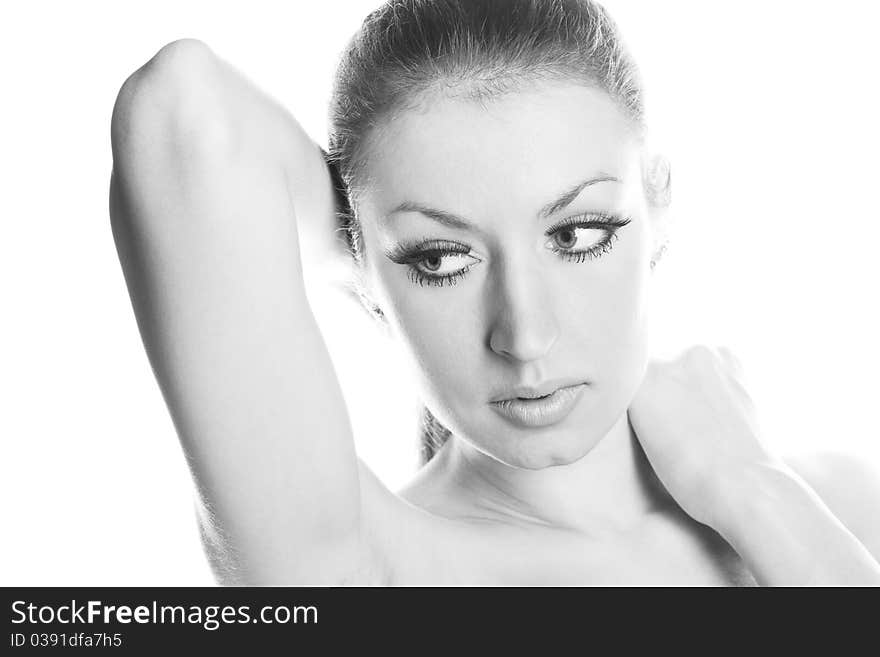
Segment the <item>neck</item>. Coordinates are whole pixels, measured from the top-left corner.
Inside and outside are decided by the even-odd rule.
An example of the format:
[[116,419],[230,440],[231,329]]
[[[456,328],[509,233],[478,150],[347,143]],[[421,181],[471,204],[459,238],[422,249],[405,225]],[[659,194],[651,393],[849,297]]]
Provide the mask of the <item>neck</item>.
[[653,472],[624,413],[604,438],[585,456],[573,463],[536,470],[529,470],[509,466],[479,451],[465,441],[452,437],[437,456],[440,466],[456,489],[465,493],[470,501],[482,512],[493,516],[569,529],[589,534],[626,531],[634,527],[648,515],[668,502],[668,496]]

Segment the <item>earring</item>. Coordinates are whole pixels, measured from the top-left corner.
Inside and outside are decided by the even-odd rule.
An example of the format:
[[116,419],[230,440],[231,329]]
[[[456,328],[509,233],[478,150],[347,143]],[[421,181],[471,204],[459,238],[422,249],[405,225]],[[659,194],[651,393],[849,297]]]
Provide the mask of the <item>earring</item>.
[[666,253],[668,243],[664,241],[657,250],[652,257],[650,261],[650,268],[653,270],[662,257]]
[[371,315],[377,319],[384,321],[385,317],[383,312],[377,303],[373,299],[362,282],[358,277],[355,281],[351,289],[356,294],[360,301],[362,307]]

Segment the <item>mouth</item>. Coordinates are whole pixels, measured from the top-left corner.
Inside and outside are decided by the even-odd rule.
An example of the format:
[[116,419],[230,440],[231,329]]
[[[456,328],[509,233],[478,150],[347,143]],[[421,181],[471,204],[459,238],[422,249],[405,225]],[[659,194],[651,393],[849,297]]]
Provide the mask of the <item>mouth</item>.
[[574,410],[581,398],[587,386],[583,381],[575,384],[559,386],[551,391],[540,394],[541,390],[522,391],[516,396],[490,402],[490,407],[496,412],[511,423],[523,428],[534,428],[548,426],[561,422]]
[[557,378],[534,385],[518,385],[513,387],[509,387],[498,396],[490,401],[493,403],[507,401],[545,399],[551,397],[558,391],[562,389],[584,384],[587,382],[582,379],[576,378]]
[[524,396],[512,398],[518,400],[523,400],[544,399],[549,398],[554,393],[549,393],[545,395],[535,396]]

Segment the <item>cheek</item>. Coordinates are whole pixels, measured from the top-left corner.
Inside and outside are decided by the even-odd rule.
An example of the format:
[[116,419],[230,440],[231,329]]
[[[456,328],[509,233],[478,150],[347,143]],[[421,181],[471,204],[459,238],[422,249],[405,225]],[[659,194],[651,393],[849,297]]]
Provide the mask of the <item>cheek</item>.
[[594,381],[603,394],[615,398],[627,395],[641,380],[647,357],[650,270],[649,265],[649,236],[645,230],[630,230],[628,234],[622,235],[604,261],[571,266],[576,283],[568,296],[569,300],[560,313],[565,319],[562,334],[567,336],[564,348],[571,356],[584,364],[583,374]]
[[436,407],[447,405],[443,400],[456,392],[467,395],[467,386],[474,384],[474,376],[466,371],[468,365],[478,363],[479,330],[479,291],[476,286],[462,284],[440,287],[415,285],[408,277],[405,267],[389,261],[376,247],[377,239],[370,226],[366,226],[364,241],[368,257],[364,280],[369,292],[382,309],[392,338],[400,349],[412,377],[426,401],[433,400]]
[[[649,241],[645,232],[635,236],[628,248],[622,251],[611,272],[612,276],[596,292],[591,301],[595,304],[590,329],[591,356],[599,371],[600,381],[607,393],[628,403],[628,397],[634,393],[643,376],[648,354],[648,320],[650,276],[649,259]],[[585,314],[589,308],[583,308]]]
[[481,344],[478,287],[461,284],[450,287],[418,287],[398,271],[386,270],[381,272],[380,283],[382,302],[395,341],[403,348],[413,374],[431,397],[449,396],[451,390],[464,392],[468,385],[473,385],[474,377],[467,372],[468,364],[477,363],[479,358],[477,351]]

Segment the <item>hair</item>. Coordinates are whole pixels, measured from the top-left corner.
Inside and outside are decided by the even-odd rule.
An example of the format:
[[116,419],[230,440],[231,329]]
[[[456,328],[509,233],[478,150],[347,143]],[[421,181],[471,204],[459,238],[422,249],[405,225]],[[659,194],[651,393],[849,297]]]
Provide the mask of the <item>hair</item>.
[[[370,146],[397,114],[417,108],[434,93],[481,102],[539,81],[574,81],[606,91],[640,131],[644,125],[644,104],[638,69],[623,44],[617,27],[604,9],[592,0],[390,0],[369,15],[340,58],[331,99],[329,149],[326,156],[336,189],[338,225],[358,266],[364,263],[358,205],[359,196],[368,185],[367,166]],[[420,462],[427,463],[452,434],[424,406],[421,417]],[[355,280],[353,290],[377,319],[384,317],[359,280]]]

